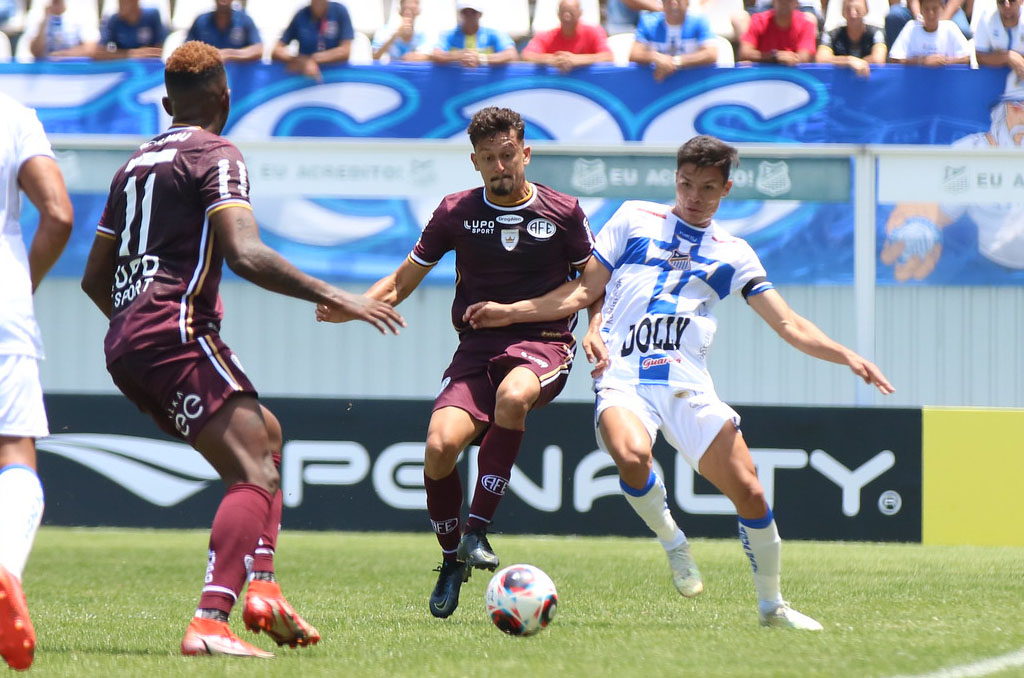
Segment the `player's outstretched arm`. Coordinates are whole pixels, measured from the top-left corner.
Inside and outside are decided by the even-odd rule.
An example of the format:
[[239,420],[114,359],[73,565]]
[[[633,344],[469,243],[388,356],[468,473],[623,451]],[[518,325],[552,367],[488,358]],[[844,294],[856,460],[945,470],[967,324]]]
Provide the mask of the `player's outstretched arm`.
[[820,359],[849,366],[852,371],[867,383],[876,386],[881,393],[888,394],[895,390],[878,367],[855,352],[830,338],[818,327],[792,310],[776,290],[770,289],[762,293],[749,297],[748,302],[755,311],[788,343],[804,353]]
[[[365,293],[366,297],[387,304],[392,307],[396,306],[408,296],[420,283],[431,268],[422,266],[407,258],[394,272],[376,282]],[[326,305],[318,304],[316,310],[316,318],[318,322],[342,322],[347,318],[341,318],[334,313]]]
[[46,156],[35,156],[24,162],[18,173],[18,183],[34,206],[39,210],[39,223],[28,253],[33,293],[60,256],[71,234],[73,215],[73,210],[62,175],[54,159]]
[[399,327],[405,326],[404,319],[389,305],[367,297],[346,292],[302,272],[261,241],[255,219],[250,209],[242,207],[228,207],[210,214],[210,221],[227,264],[236,274],[268,290],[326,306],[340,322],[356,319],[372,324],[383,334],[390,332],[397,334]]
[[506,326],[515,323],[555,320],[567,317],[598,300],[603,294],[611,273],[596,257],[590,257],[581,277],[565,283],[552,291],[540,297],[507,304],[501,304],[494,302],[478,302],[468,306],[462,320],[476,329]]

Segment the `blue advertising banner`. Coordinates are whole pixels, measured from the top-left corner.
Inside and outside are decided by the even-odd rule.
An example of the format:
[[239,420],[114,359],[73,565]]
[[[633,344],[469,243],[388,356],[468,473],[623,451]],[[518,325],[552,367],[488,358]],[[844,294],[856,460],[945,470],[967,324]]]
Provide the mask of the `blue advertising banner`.
[[[868,79],[855,77],[849,69],[825,66],[709,68],[682,71],[657,84],[645,68],[601,65],[564,75],[546,67],[522,64],[484,70],[412,64],[377,66],[340,66],[325,68],[323,83],[289,73],[281,65],[227,64],[234,108],[225,133],[235,139],[287,136],[383,138],[460,138],[473,111],[488,105],[504,105],[521,112],[529,123],[529,137],[572,143],[608,144],[628,140],[675,144],[699,131],[736,142],[945,144],[988,126],[990,110],[1005,88],[1006,72],[1002,69],[886,67],[876,69]],[[161,130],[166,117],[159,103],[164,94],[161,62],[137,62],[0,64],[0,90],[35,108],[49,133],[130,134],[149,136]]]
[[[673,145],[701,132],[739,143],[953,144],[1012,123],[1003,112],[1007,70],[889,66],[874,69],[870,78],[856,78],[849,69],[825,66],[709,68],[682,71],[660,84],[642,67],[597,66],[565,76],[545,67],[523,64],[491,69],[468,69],[415,64],[326,67],[322,84],[287,72],[280,65],[228,64],[233,106],[225,134],[244,147],[245,141],[279,137],[449,139],[468,147],[463,131],[473,112],[487,105],[509,106],[525,116],[529,140],[553,140],[576,147],[633,142]],[[301,195],[284,210],[280,201],[255,208],[267,241],[310,273],[341,281],[371,282],[395,269],[413,245],[427,215],[441,197],[368,197],[356,195]],[[154,135],[170,122],[159,103],[164,94],[161,62],[0,64],[0,90],[36,108],[49,134]],[[725,227],[752,243],[773,279],[780,284],[851,284],[853,279],[853,209],[851,203],[745,199],[724,202],[719,218]],[[980,211],[965,209],[941,217],[904,219],[897,205],[878,205],[879,252],[889,241],[901,243],[901,253],[881,256],[877,274],[880,285],[918,280],[925,284],[1021,284],[1024,280],[1024,260],[1015,260],[1015,245],[990,258],[986,230],[975,220]],[[79,227],[55,274],[79,276],[92,238],[91,227]],[[105,195],[95,192],[75,192],[76,224],[92,226],[99,219]],[[591,197],[582,202],[597,230],[622,202],[620,197]],[[926,274],[907,263],[913,252],[935,253],[944,241],[943,254]],[[446,259],[426,281],[447,284],[454,280],[454,263]],[[1024,240],[1011,210],[997,242]],[[314,219],[319,238],[310,238],[305,218]],[[29,232],[36,216],[28,208],[22,223]],[[253,196],[260,196],[260,177],[253,176]]]

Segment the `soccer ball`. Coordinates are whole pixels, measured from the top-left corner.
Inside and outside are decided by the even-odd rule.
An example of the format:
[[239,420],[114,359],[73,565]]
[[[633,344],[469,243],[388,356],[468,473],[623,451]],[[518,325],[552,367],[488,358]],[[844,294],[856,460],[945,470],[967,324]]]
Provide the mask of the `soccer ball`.
[[526,564],[515,564],[502,569],[493,576],[487,587],[485,599],[488,613],[493,623],[502,631],[511,635],[526,636],[538,633],[548,625],[555,614],[558,598],[555,586],[549,576],[537,567]]

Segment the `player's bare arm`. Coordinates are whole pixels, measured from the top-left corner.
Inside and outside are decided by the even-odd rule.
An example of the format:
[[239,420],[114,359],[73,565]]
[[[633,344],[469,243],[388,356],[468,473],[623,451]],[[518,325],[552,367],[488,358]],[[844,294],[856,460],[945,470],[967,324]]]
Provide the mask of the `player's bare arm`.
[[802,352],[819,359],[849,366],[852,371],[867,383],[876,386],[881,393],[890,394],[895,390],[878,367],[855,352],[830,338],[817,326],[791,309],[780,294],[774,288],[750,297],[747,302],[785,341]]
[[[369,298],[387,304],[392,307],[396,306],[413,292],[429,271],[431,267],[422,266],[407,258],[394,272],[374,283],[364,295]],[[316,310],[316,319],[320,322],[343,322],[328,305],[318,304]]]
[[33,293],[60,256],[71,234],[73,215],[73,210],[62,175],[54,159],[46,156],[36,156],[24,162],[18,173],[18,184],[39,211],[39,223],[28,253]]
[[588,307],[589,319],[588,328],[582,342],[583,347],[588,360],[594,366],[591,372],[591,376],[596,379],[606,370],[610,363],[607,347],[599,332],[603,322],[603,316],[601,311],[604,299],[603,295]]
[[85,267],[81,284],[81,288],[106,317],[110,318],[113,310],[111,292],[114,283],[115,267],[118,243],[113,236],[98,233],[93,242]]
[[255,219],[250,209],[242,207],[228,207],[211,213],[210,220],[227,264],[234,273],[268,290],[323,305],[331,309],[338,322],[355,319],[361,320],[374,326],[383,334],[398,333],[398,328],[405,326],[404,319],[389,305],[367,297],[346,292],[302,272],[261,241]]
[[595,257],[591,257],[588,261],[581,277],[566,283],[540,297],[507,304],[501,304],[493,302],[478,302],[469,306],[463,316],[463,320],[475,329],[499,327],[521,322],[539,322],[564,318],[588,306],[601,298],[612,273]]

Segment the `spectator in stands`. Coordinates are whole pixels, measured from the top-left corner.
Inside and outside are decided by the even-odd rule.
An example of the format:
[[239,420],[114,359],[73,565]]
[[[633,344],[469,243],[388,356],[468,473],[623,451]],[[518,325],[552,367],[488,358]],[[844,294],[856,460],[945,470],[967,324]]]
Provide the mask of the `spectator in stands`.
[[198,16],[193,23],[185,40],[198,40],[217,48],[223,61],[254,61],[261,58],[263,49],[261,36],[252,18],[243,10],[234,8],[232,0],[216,0],[215,10]]
[[[816,34],[824,28],[824,17],[823,6],[827,7],[828,1],[840,1],[838,0],[825,0],[823,3],[818,0],[799,0],[798,5],[798,9],[814,22],[816,29]],[[773,8],[773,0],[755,0],[750,10],[751,15],[768,11]]]
[[1022,0],[996,0],[996,10],[982,16],[976,26],[975,47],[978,64],[983,66],[1010,67],[1014,72],[1018,80],[1024,80],[1024,24],[1021,20]]
[[559,27],[536,34],[523,50],[522,57],[524,61],[552,65],[565,74],[576,68],[596,63],[613,61],[613,55],[607,43],[607,35],[603,27],[581,23],[582,12],[579,0],[561,0],[558,6]]
[[[905,0],[905,3],[900,0],[889,0],[890,8],[885,21],[886,44],[890,52],[896,39],[906,24],[913,19],[922,15],[922,10],[920,0]],[[968,40],[972,35],[969,20],[963,7],[965,0],[943,0],[940,20],[952,20]],[[969,8],[974,0],[967,0]]]
[[773,0],[773,9],[755,14],[751,18],[750,27],[741,40],[739,50],[739,60],[766,63],[775,63],[792,66],[802,63],[810,62],[813,58],[816,47],[816,25],[805,13],[799,10],[799,0]]
[[607,0],[606,7],[606,20],[607,34],[612,35],[622,33],[634,33],[639,23],[639,16],[642,11],[649,11],[660,12],[662,8],[660,0]]
[[420,13],[420,0],[401,0],[399,10],[400,25],[383,25],[374,36],[372,45],[374,60],[386,56],[392,61],[424,61],[430,59],[430,50],[433,43],[424,31],[417,29],[416,20]]
[[960,30],[952,21],[941,18],[943,11],[942,0],[920,0],[922,19],[907,23],[900,32],[890,51],[890,58],[893,62],[931,66],[943,66],[951,64],[970,64],[970,45]]
[[82,14],[68,13],[65,0],[50,0],[46,6],[40,21],[34,21],[28,25],[21,39],[28,41],[30,51],[35,59],[86,56],[90,56],[95,52],[100,36],[94,21],[90,24],[83,20]]
[[663,11],[641,14],[630,54],[630,61],[640,64],[652,64],[654,68],[654,79],[660,82],[680,69],[714,64],[717,59],[717,41],[709,26],[706,16],[687,13],[688,0],[662,0]]
[[869,64],[885,64],[887,52],[883,29],[865,23],[865,17],[868,9],[866,0],[842,0],[842,15],[846,21],[844,25],[822,34],[816,57],[818,63],[828,63],[853,69],[856,74],[863,77],[871,76]]
[[472,68],[500,64],[506,64],[518,59],[518,54],[513,41],[508,34],[479,24],[484,10],[484,3],[479,0],[457,0],[458,26],[442,36],[439,45],[434,49],[433,60],[439,63],[457,63]]
[[151,7],[142,8],[139,0],[118,0],[118,11],[103,20],[99,44],[92,54],[95,59],[158,58],[162,57],[162,46],[167,34],[159,9]]
[[750,21],[750,15],[746,10],[743,0],[697,0],[690,5],[690,11],[705,15],[713,32],[733,43],[737,43],[742,35],[747,31]]
[[[321,65],[348,62],[355,31],[348,10],[343,4],[329,0],[311,0],[310,4],[297,12],[282,35],[272,54],[274,60],[284,62],[289,70],[299,73],[322,82]],[[287,48],[293,40],[298,42],[297,54],[292,54]]]

